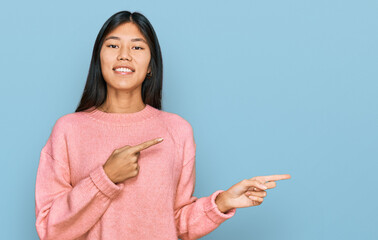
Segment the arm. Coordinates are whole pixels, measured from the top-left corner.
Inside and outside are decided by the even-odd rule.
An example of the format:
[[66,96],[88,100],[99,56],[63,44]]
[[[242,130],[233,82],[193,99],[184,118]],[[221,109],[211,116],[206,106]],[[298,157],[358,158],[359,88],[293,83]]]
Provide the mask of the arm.
[[49,153],[42,151],[36,179],[35,199],[36,215],[36,229],[41,240],[54,239],[75,239],[86,233],[101,217],[110,205],[112,199],[116,197],[123,185],[118,186],[109,180],[104,171],[102,165],[93,170],[88,177],[84,178],[74,188],[70,184],[70,179],[69,172],[66,166],[54,159]]
[[98,221],[108,208],[112,200],[117,197],[123,187],[122,183],[116,185],[109,179],[104,170],[102,165],[98,166],[91,171],[88,176],[79,181],[74,187],[71,184],[71,180],[68,156],[67,141],[67,132],[71,127],[63,117],[57,121],[49,138],[46,144],[41,151],[39,164],[36,178],[35,195],[36,229],[41,240],[54,239],[75,239],[85,234]]
[[191,195],[194,193],[195,181],[195,157],[194,157],[183,166],[182,172],[178,186],[175,203],[175,216],[176,226],[179,238],[185,240],[196,239],[204,236],[216,229],[221,223],[230,218],[235,214],[236,208],[234,208],[225,213],[221,212],[215,202],[216,197],[221,193],[225,191],[219,190],[207,197],[200,198],[198,199]]

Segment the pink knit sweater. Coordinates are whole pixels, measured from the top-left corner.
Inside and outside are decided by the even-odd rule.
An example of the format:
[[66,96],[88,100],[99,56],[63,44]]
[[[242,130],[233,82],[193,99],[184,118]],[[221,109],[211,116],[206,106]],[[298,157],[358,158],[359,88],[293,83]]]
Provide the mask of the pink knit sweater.
[[[197,198],[193,196],[195,184],[195,154],[196,146],[191,125],[183,118],[176,114],[163,111],[148,105],[142,110],[134,113],[106,113],[92,107],[90,112],[77,112],[65,115],[57,120],[47,141],[41,152],[36,181],[35,195],[36,205],[36,228],[40,239],[67,240],[71,239],[110,240],[157,240],[197,239],[213,231],[223,222],[235,214],[235,208],[225,213],[220,212],[215,203],[215,197],[224,190],[219,190],[207,197]],[[138,175],[115,185],[105,174],[103,167],[108,158],[115,149],[127,145],[135,145],[161,136],[165,140],[140,152],[138,163],[140,167]]]

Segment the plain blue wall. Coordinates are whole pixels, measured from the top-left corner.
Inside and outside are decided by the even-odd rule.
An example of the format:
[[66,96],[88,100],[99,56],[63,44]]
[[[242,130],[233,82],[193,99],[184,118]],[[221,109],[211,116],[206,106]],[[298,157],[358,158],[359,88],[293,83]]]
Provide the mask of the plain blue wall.
[[1,210],[1,239],[38,239],[35,227],[35,181],[40,152],[58,118],[74,111],[80,99],[88,71],[94,41],[103,23],[113,14],[121,10],[140,11],[150,20],[157,33],[163,54],[164,70],[163,110],[179,114],[192,124],[197,145],[197,177],[195,196],[204,197],[219,189],[227,189],[243,179],[261,175],[290,173],[293,179],[277,182],[277,188],[269,190],[262,206],[237,209],[236,215],[202,239],[257,239],[261,240],[344,239],[378,239],[377,177],[378,161],[378,1],[319,0],[221,1],[24,1],[0,2],[1,118],[2,185]]

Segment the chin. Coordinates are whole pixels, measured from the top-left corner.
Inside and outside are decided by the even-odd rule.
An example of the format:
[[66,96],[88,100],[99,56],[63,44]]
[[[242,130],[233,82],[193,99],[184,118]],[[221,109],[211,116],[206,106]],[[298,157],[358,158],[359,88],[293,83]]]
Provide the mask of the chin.
[[115,89],[123,91],[131,91],[139,88],[140,87],[141,89],[141,85],[138,85],[126,83],[121,83],[116,84],[116,85]]

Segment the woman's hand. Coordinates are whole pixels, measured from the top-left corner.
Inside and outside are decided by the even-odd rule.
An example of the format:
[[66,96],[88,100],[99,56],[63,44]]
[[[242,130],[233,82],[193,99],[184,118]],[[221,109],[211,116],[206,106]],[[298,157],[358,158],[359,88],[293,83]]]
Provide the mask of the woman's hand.
[[155,138],[157,139],[150,140],[134,146],[127,145],[119,149],[115,149],[111,155],[103,166],[105,172],[111,181],[116,184],[124,181],[129,178],[135,177],[139,172],[138,159],[141,151],[149,147],[158,143],[162,142],[164,140],[161,138]]
[[276,182],[274,181],[288,179],[292,177],[288,174],[284,174],[282,175],[258,176],[250,179],[246,179],[234,185],[226,191],[223,192],[218,195],[215,201],[220,211],[224,213],[233,208],[242,208],[260,205],[263,201],[267,194],[266,189],[270,189],[276,187]]

